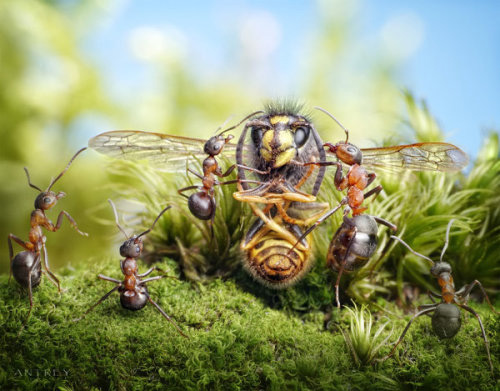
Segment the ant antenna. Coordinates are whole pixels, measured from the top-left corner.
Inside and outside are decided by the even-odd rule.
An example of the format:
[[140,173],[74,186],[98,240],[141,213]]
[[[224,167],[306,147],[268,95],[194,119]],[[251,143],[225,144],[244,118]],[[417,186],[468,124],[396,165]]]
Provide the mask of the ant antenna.
[[445,242],[440,258],[440,262],[442,262],[443,257],[447,249],[449,242],[449,237],[452,223],[456,220],[454,219],[452,219],[448,224],[446,234],[446,238]]
[[346,138],[345,143],[348,143],[349,136],[349,132],[348,129],[343,126],[339,120],[337,120],[335,116],[334,116],[326,110],[320,107],[316,106],[314,108],[321,111],[327,115],[332,119],[344,130],[346,134]]
[[[258,114],[262,114],[264,112],[262,111],[257,111],[253,113],[252,113],[249,115],[248,115],[235,125],[222,131],[219,135],[222,135],[227,132],[236,128],[249,119],[254,116]],[[223,126],[225,124],[224,122]]]
[[[219,126],[214,133],[217,134],[219,131],[221,129],[230,121],[233,116],[232,115],[228,117],[222,124],[222,125]],[[224,130],[223,134],[225,132]]]
[[154,227],[156,223],[164,213],[165,212],[172,207],[169,205],[163,209],[156,218],[153,223],[151,227],[136,237],[138,238],[150,232]]
[[76,152],[76,153],[70,160],[66,167],[65,168],[56,178],[51,180],[51,182],[48,187],[46,191],[49,191],[54,184],[61,178],[68,169],[71,164],[78,155],[82,152],[88,148],[86,147],[85,147]]
[[419,253],[414,250],[405,242],[400,238],[396,236],[393,235],[389,236],[393,239],[395,239],[401,243],[409,250],[415,255],[427,260],[431,263],[431,264],[433,267],[435,263],[430,258]]
[[123,233],[127,240],[129,237],[119,223],[119,220],[117,211],[115,206],[112,200],[110,199],[108,199],[108,201],[112,207],[115,218],[115,222],[120,231]]
[[41,192],[43,192],[43,190],[42,190],[37,186],[31,183],[30,178],[30,176],[27,168],[25,166],[24,169],[25,170],[28,181],[29,186]]

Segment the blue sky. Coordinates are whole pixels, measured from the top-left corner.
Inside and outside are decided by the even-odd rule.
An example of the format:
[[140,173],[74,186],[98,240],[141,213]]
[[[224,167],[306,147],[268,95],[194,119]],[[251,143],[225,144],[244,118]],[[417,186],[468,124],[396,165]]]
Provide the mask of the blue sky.
[[[402,88],[408,88],[419,98],[424,98],[450,140],[476,156],[484,130],[494,127],[500,130],[500,1],[430,1],[408,2],[384,0],[358,2],[353,32],[359,40],[375,35],[385,37],[390,43],[398,40],[397,33],[405,23],[412,26],[413,37],[406,41],[408,52],[400,61],[397,79]],[[241,21],[241,15],[253,13],[260,17],[270,14],[278,31],[273,30],[274,23],[266,23],[268,37],[275,33],[278,46],[274,49],[281,61],[291,59],[286,69],[279,77],[285,87],[298,68],[295,46],[313,31],[318,10],[317,3],[310,1],[269,1],[259,0],[235,1],[150,1],[146,2],[128,1],[117,1],[86,41],[86,49],[101,67],[108,82],[119,96],[133,88],[154,88],[154,81],[151,76],[151,68],[137,57],[142,48],[131,49],[131,31],[150,26],[167,31],[180,42],[190,42],[190,55],[195,54],[192,67],[199,66],[202,76],[210,77],[210,70],[226,67],[228,48],[231,44],[235,26]],[[176,47],[168,46],[168,50],[175,52]]]

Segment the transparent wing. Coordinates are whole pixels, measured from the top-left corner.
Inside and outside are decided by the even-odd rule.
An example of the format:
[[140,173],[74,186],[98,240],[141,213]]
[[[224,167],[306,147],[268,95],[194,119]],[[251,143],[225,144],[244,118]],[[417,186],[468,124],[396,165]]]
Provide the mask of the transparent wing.
[[368,168],[381,169],[392,171],[408,170],[419,171],[445,171],[449,172],[458,171],[464,168],[468,163],[468,158],[467,154],[457,147],[451,144],[436,142],[421,143],[406,145],[377,148],[362,149],[363,157],[362,164]]
[[[185,171],[187,166],[200,159],[204,159],[207,155],[203,150],[206,140],[149,132],[120,130],[102,133],[94,137],[89,140],[88,146],[98,152],[114,158],[129,160],[146,160],[159,169],[169,172],[174,172]],[[236,144],[229,144],[225,145],[221,155],[233,160],[236,148]]]

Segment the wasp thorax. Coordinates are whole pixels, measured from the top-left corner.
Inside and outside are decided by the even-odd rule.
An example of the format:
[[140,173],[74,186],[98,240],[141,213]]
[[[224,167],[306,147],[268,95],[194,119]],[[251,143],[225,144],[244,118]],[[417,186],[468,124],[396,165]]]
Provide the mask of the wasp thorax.
[[460,310],[456,305],[447,303],[443,303],[438,305],[432,317],[432,326],[434,331],[438,337],[443,338],[451,338],[456,335],[459,330],[461,326]]
[[24,251],[17,254],[13,259],[11,265],[12,273],[15,279],[21,286],[28,287],[29,283],[29,275],[31,269],[31,286],[34,287],[39,285],[41,280],[41,263],[39,262],[37,267],[32,268],[35,261],[36,257],[35,253],[30,251]]
[[212,218],[215,212],[215,206],[213,200],[209,195],[204,192],[198,192],[192,194],[188,199],[188,205],[189,209],[193,215],[199,219],[204,220],[208,220]]
[[141,286],[133,290],[123,290],[120,295],[120,300],[122,307],[126,308],[126,309],[134,311],[142,309],[147,303],[148,299],[146,286]]
[[[354,145],[349,143],[338,143],[335,147],[335,153],[338,158],[343,162],[349,165],[358,164],[362,164],[362,153],[360,149]],[[331,147],[330,150],[331,152]]]
[[143,244],[141,239],[136,237],[137,236],[133,236],[122,244],[120,247],[120,255],[124,257],[136,258],[140,256],[143,249]]
[[445,273],[451,273],[452,269],[450,264],[446,262],[437,262],[431,269],[430,271],[433,276],[435,277],[439,277],[440,274]]

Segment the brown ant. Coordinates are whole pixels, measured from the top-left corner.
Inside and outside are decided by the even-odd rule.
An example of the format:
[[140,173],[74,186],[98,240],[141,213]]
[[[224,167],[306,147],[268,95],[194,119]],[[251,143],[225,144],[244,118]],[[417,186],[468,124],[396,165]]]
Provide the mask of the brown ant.
[[[42,231],[42,227],[55,233],[61,226],[65,215],[73,228],[80,234],[87,237],[89,235],[79,230],[74,219],[64,210],[59,213],[55,226],[44,212],[55,206],[58,200],[66,195],[63,191],[56,193],[50,190],[55,183],[63,176],[77,156],[87,148],[82,148],[72,157],[67,165],[64,169],[56,178],[51,180],[47,190],[43,191],[37,186],[31,183],[28,168],[24,168],[27,178],[29,186],[40,192],[36,198],[34,203],[35,209],[31,212],[30,223],[29,241],[25,242],[20,238],[12,234],[8,234],[8,243],[10,262],[10,269],[9,282],[12,275],[21,286],[28,288],[30,307],[28,315],[21,329],[21,332],[30,317],[33,305],[32,293],[32,289],[40,284],[43,271],[41,267],[41,252],[43,251],[44,264],[46,272],[50,281],[56,286],[59,292],[61,292],[60,283],[58,279],[52,272],[49,267],[47,251],[45,244],[46,238]],[[14,241],[26,250],[19,253],[14,256],[12,241]]]
[[[434,312],[432,316],[432,329],[439,338],[452,338],[459,330],[461,326],[460,312],[459,307],[471,313],[477,318],[485,345],[491,372],[493,373],[493,365],[491,359],[488,340],[479,314],[467,305],[470,293],[477,284],[482,292],[487,302],[494,313],[499,314],[492,305],[486,292],[479,281],[475,280],[456,291],[451,273],[452,269],[449,263],[442,261],[443,257],[448,246],[451,226],[454,220],[453,218],[449,223],[447,227],[445,244],[442,250],[439,262],[435,263],[429,258],[415,251],[399,237],[391,236],[393,239],[397,240],[410,250],[413,254],[429,261],[432,266],[430,270],[433,277],[437,278],[439,286],[441,287],[441,294],[430,291],[428,293],[433,303],[419,306],[419,312],[411,318],[392,350],[383,360],[385,360],[393,355],[397,347],[403,339],[414,320],[420,316]],[[434,298],[439,298],[442,302],[435,302]]]
[[[177,192],[188,199],[188,205],[189,209],[194,216],[201,220],[210,220],[211,233],[213,238],[213,227],[216,209],[216,202],[214,194],[214,187],[218,185],[236,184],[239,180],[231,180],[223,182],[218,181],[215,177],[223,178],[229,176],[238,165],[234,164],[223,173],[216,159],[217,155],[221,154],[224,148],[235,136],[231,135],[224,137],[224,133],[234,129],[257,113],[253,113],[246,117],[237,124],[208,139],[204,145],[204,152],[208,155],[202,163],[203,175],[189,168],[186,170],[197,177],[202,180],[202,185],[195,185],[182,188]],[[200,190],[188,196],[183,192],[194,189]]]
[[99,274],[98,278],[103,280],[112,282],[116,284],[114,288],[103,296],[100,300],[89,308],[80,318],[74,319],[75,322],[81,320],[90,312],[110,296],[113,292],[118,291],[120,294],[120,302],[123,308],[134,311],[142,309],[146,305],[148,301],[160,312],[163,317],[173,324],[173,325],[182,336],[187,337],[169,315],[154,301],[150,298],[146,283],[164,278],[176,278],[167,275],[163,275],[152,277],[142,280],[140,279],[147,276],[156,270],[162,272],[162,270],[154,266],[144,273],[139,274],[136,259],[141,256],[143,248],[143,242],[142,237],[151,231],[160,218],[171,206],[165,207],[159,214],[154,221],[151,227],[139,235],[128,236],[120,225],[118,219],[118,215],[114,203],[108,199],[115,216],[115,221],[117,226],[127,239],[120,247],[120,255],[126,258],[120,261],[120,269],[124,275],[124,280],[122,281]]

